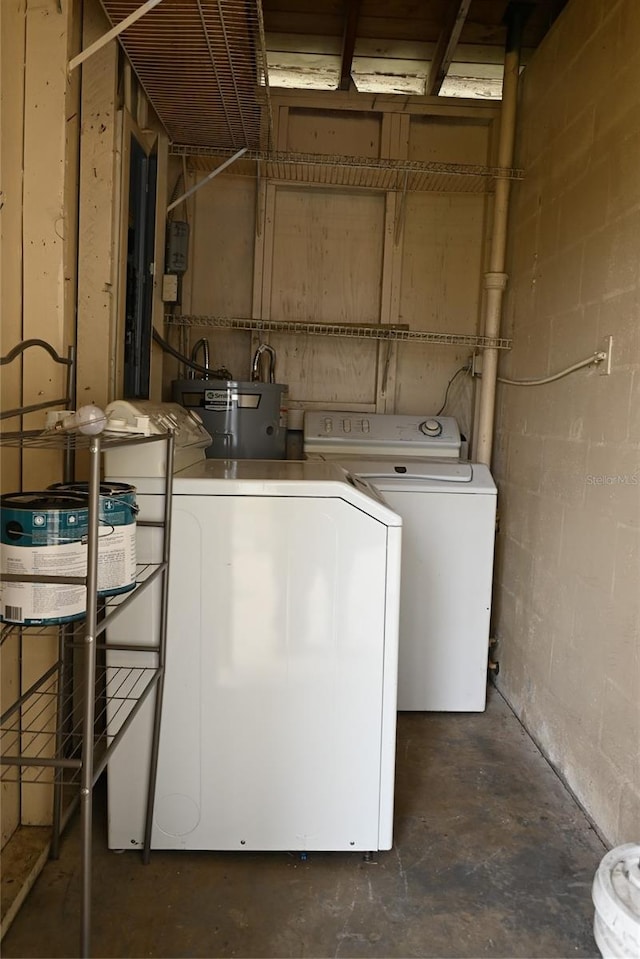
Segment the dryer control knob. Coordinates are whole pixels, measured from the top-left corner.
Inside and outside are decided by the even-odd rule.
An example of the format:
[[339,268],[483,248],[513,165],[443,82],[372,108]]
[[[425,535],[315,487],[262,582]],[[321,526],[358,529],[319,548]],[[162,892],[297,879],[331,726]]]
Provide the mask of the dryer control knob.
[[429,436],[439,436],[442,432],[442,424],[436,419],[431,418],[426,420],[420,424],[419,428],[422,433]]

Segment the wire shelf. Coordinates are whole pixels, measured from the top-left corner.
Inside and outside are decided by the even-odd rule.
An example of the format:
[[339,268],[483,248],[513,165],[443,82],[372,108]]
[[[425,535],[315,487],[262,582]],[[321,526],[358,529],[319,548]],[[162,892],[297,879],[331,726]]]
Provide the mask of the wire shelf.
[[246,318],[188,315],[178,316],[167,314],[164,321],[170,326],[201,327],[274,333],[282,333],[363,339],[383,341],[434,344],[448,346],[467,346],[473,348],[512,349],[512,339],[499,337],[494,338],[476,334],[415,331],[403,326],[325,323],[298,321],[261,320]]
[[[0,729],[2,759],[1,782],[53,784],[57,770],[63,769],[65,784],[75,785],[80,783],[84,700],[81,689],[76,685],[75,690],[59,695],[60,668],[52,674],[46,674],[18,710],[4,720]],[[102,694],[96,697],[94,715],[94,767],[103,765],[109,749],[116,743],[115,737],[146,698],[159,677],[159,668],[152,666],[110,665],[96,668],[97,688],[102,689]],[[69,719],[60,735],[55,729],[58,711]]]
[[[96,636],[100,636],[109,625],[113,623],[114,616],[127,607],[139,593],[141,589],[150,585],[154,580],[158,578],[165,568],[165,563],[157,564],[138,564],[136,570],[135,586],[130,591],[100,598],[101,609],[104,615],[102,619],[97,623]],[[28,625],[17,623],[8,623],[0,624],[0,647],[9,636],[19,630],[28,632],[29,636],[41,637],[50,636],[60,629],[64,629],[66,639],[71,642],[82,642],[86,633],[86,623],[84,618],[63,624],[49,623],[38,625]],[[8,575],[0,578],[9,581]],[[16,576],[10,579],[15,580]]]
[[[264,27],[260,0],[165,0],[122,33],[120,40],[148,97],[171,139],[195,144],[224,146],[236,150],[243,145],[255,149],[270,145],[270,104]],[[111,24],[116,25],[140,6],[140,0],[101,0]]]
[[[364,188],[385,191],[471,193],[484,193],[492,191],[496,179],[522,180],[524,176],[524,170],[477,165],[395,159],[380,159],[338,155],[253,151],[245,154],[229,168],[229,173],[242,176],[259,176],[276,181],[327,185],[354,188]],[[233,155],[233,151],[211,148],[205,149],[175,142],[169,150],[173,155],[191,157],[191,166],[204,172],[214,170]]]
[[[88,450],[92,437],[78,433],[73,433],[60,430],[58,431],[28,430],[30,431],[0,431],[0,446],[34,449],[44,449],[63,452],[70,450]],[[155,434],[147,436],[141,434],[104,431],[100,436],[102,450],[129,445],[162,441],[166,442],[167,434]]]

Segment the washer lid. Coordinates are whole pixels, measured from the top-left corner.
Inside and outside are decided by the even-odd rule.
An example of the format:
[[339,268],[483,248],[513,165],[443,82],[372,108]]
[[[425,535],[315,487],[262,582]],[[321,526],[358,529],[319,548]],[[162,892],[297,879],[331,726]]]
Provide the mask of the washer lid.
[[472,482],[473,474],[472,464],[440,460],[417,460],[399,456],[399,457],[339,459],[340,464],[349,471],[372,480],[400,479],[417,481],[432,480],[460,483]]
[[462,462],[418,460],[386,457],[382,459],[366,459],[340,460],[341,465],[350,472],[367,479],[382,492],[394,490],[400,492],[428,492],[447,491],[461,493],[496,493],[496,488],[488,468],[481,464]]
[[[341,464],[320,461],[258,460],[243,459],[239,460],[207,459],[175,474],[173,488],[173,496],[235,496],[340,499],[364,512],[388,526],[402,526],[402,520],[386,503],[376,487],[366,479],[345,470]],[[137,480],[136,485],[140,494],[160,491],[159,485]]]

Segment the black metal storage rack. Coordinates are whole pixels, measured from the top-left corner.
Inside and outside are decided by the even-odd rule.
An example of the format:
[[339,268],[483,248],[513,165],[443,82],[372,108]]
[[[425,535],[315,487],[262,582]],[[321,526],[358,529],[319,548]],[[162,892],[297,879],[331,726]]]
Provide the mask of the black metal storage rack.
[[[87,574],[81,577],[2,575],[3,580],[60,584],[80,584],[86,586],[86,612],[82,620],[63,625],[29,626],[1,624],[0,645],[17,632],[21,643],[24,636],[57,635],[57,657],[27,689],[21,692],[0,717],[0,782],[53,784],[51,858],[58,858],[60,837],[79,801],[81,813],[81,876],[80,955],[90,955],[91,919],[92,799],[95,784],[147,698],[155,691],[153,734],[143,850],[144,862],[149,860],[165,661],[169,555],[174,442],[173,433],[150,436],[108,433],[89,437],[66,433],[51,434],[34,431],[0,432],[0,446],[62,451],[65,463],[65,479],[70,479],[76,451],[89,451],[89,518]],[[138,525],[163,529],[162,558],[158,564],[137,566],[135,586],[131,592],[106,598],[98,597],[99,494],[102,452],[109,448],[157,442],[165,444],[164,513],[158,522],[139,520]],[[160,579],[160,633],[152,644],[109,643],[106,628],[132,603]],[[72,383],[73,357],[62,358],[45,341],[33,340],[21,343],[0,360],[2,366],[33,346],[44,347],[56,362],[68,364],[68,384]],[[118,665],[118,653],[134,649],[155,653],[155,666]],[[6,411],[1,418],[15,417],[34,410],[33,406]],[[66,398],[38,405],[38,410],[72,401],[70,387]]]

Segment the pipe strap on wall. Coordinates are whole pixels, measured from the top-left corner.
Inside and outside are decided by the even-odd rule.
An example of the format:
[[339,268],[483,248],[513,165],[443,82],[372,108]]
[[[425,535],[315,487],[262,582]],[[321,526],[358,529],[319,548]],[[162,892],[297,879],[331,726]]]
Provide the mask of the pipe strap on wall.
[[493,289],[505,291],[508,283],[508,274],[500,272],[487,272],[484,277],[485,288],[488,290]]

